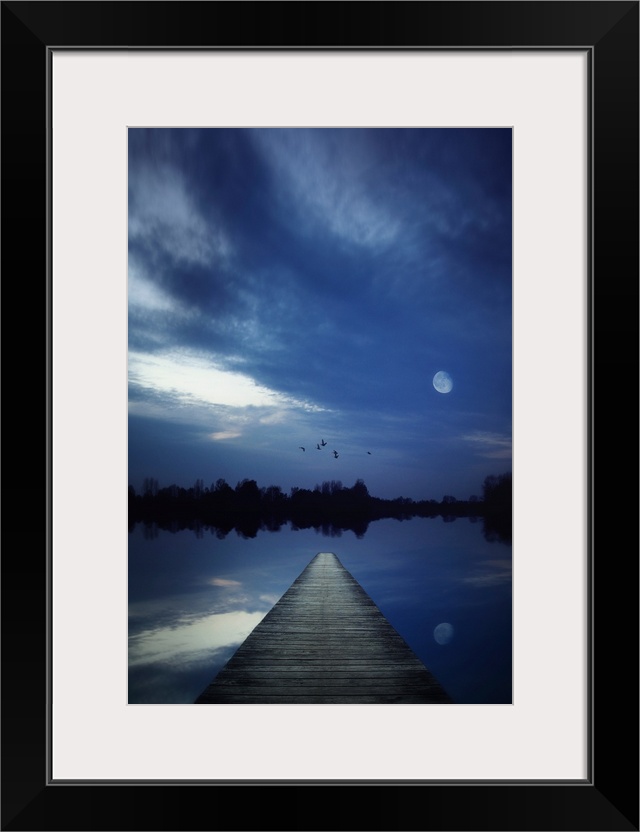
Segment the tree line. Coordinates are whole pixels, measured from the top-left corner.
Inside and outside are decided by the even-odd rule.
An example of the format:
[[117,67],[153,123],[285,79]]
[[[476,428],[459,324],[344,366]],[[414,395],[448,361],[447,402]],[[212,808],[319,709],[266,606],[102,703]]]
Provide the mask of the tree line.
[[483,521],[485,537],[511,543],[512,489],[511,472],[485,477],[481,496],[473,495],[466,500],[460,500],[451,495],[444,495],[440,502],[434,499],[417,501],[404,497],[385,499],[372,496],[363,480],[359,479],[350,487],[345,487],[340,480],[325,481],[311,489],[292,487],[288,493],[276,484],[261,488],[254,479],[242,479],[234,488],[221,477],[207,486],[199,478],[189,489],[173,484],[160,489],[157,479],[145,478],[141,494],[129,485],[129,526],[131,530],[138,521],[172,531],[192,529],[198,533],[208,528],[222,538],[235,528],[243,537],[255,537],[260,530],[276,531],[288,523],[293,528],[314,528],[333,536],[350,529],[359,537],[363,536],[370,522],[387,518],[403,520],[419,517],[441,517],[446,523],[462,517]]

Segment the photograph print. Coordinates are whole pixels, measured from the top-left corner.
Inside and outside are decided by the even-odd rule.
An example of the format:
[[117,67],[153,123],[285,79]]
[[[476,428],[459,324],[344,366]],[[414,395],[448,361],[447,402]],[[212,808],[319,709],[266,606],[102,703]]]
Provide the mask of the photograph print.
[[153,128],[128,129],[128,704],[512,704],[512,132],[511,128]]

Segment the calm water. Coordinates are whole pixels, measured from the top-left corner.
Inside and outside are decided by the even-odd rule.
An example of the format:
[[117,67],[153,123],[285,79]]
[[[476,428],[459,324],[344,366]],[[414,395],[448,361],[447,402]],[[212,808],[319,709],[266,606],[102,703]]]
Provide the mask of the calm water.
[[[129,703],[192,703],[318,551],[332,550],[458,704],[504,704],[512,701],[512,546],[484,540],[481,524],[462,519],[446,523],[440,518],[415,518],[407,521],[385,520],[372,522],[362,539],[347,531],[338,536],[324,536],[314,530],[292,530],[287,526],[278,532],[260,532],[254,539],[244,539],[234,531],[221,540],[207,530],[199,538],[193,531],[151,533],[139,523],[129,535]],[[449,642],[438,643],[433,631],[442,622],[451,625]]]

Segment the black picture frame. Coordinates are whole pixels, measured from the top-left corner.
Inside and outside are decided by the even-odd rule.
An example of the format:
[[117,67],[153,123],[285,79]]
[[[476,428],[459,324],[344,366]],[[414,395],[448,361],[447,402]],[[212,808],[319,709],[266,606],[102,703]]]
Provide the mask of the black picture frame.
[[[343,830],[638,830],[638,526],[637,522],[638,354],[638,2],[555,2],[214,2],[54,2],[2,2],[2,263],[4,304],[7,320],[4,360],[6,442],[2,579],[2,830]],[[590,60],[590,134],[589,391],[589,585],[590,607],[589,771],[586,781],[402,783],[344,781],[211,784],[163,782],[57,783],[49,779],[50,641],[49,606],[51,477],[50,424],[51,365],[50,294],[49,66],[52,48],[96,48],[413,48],[584,49]]]

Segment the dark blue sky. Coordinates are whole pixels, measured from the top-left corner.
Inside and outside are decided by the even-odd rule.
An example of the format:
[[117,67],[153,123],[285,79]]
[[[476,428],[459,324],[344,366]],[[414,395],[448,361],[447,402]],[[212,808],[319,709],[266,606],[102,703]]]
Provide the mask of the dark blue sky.
[[[146,476],[188,487],[201,477],[207,486],[222,476],[233,486],[243,478],[255,479],[260,486],[307,487],[335,478],[348,487],[361,477],[375,496],[423,499],[480,494],[485,476],[511,470],[512,396],[512,135],[509,129],[129,129],[129,482],[138,490]],[[431,383],[435,372],[451,374],[453,390],[440,394]]]

